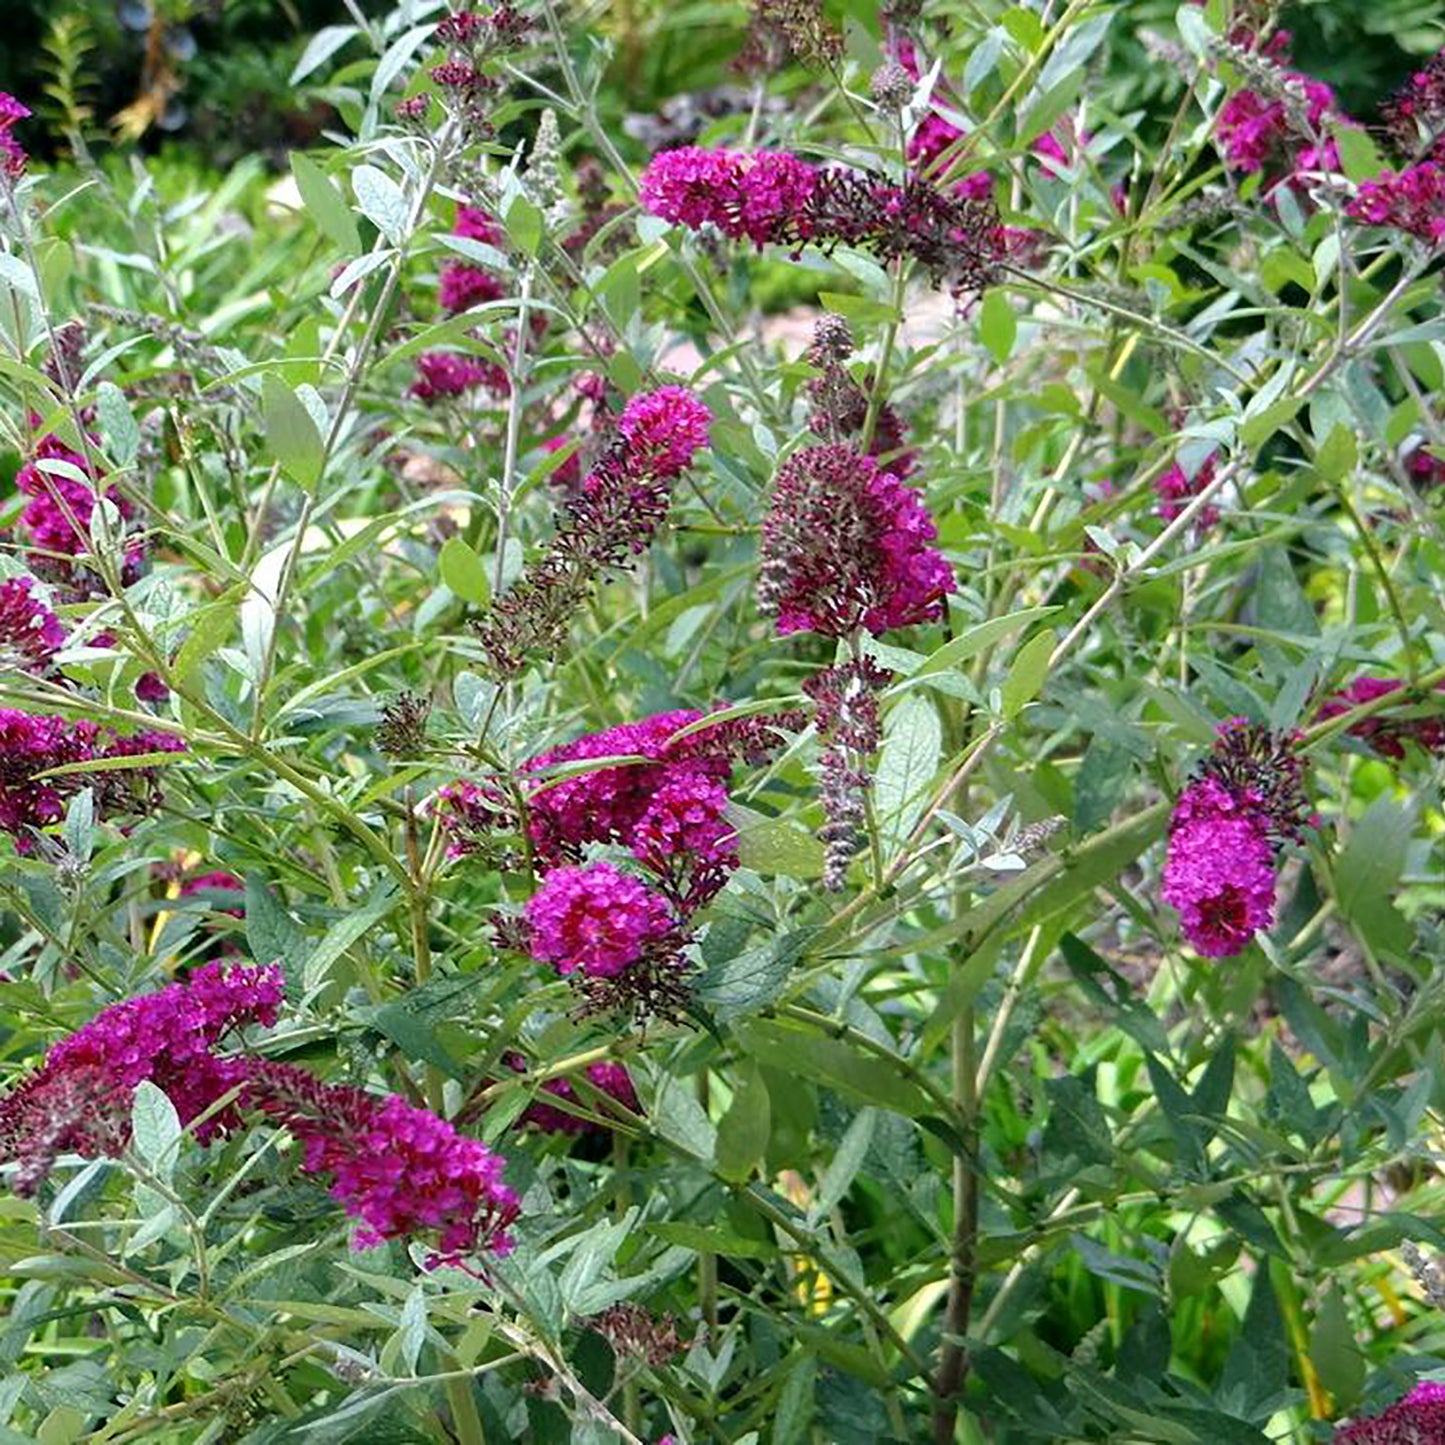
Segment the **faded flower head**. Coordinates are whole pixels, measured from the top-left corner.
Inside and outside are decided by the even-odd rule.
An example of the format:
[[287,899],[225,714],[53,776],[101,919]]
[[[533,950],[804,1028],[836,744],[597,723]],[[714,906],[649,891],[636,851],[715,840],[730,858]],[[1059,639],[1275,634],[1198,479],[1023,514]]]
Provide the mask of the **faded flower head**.
[[758,589],[759,607],[776,618],[779,634],[810,630],[841,638],[863,627],[876,635],[896,627],[934,620],[942,615],[944,597],[956,587],[952,569],[932,543],[938,534],[919,493],[850,445],[835,444],[797,450],[779,469],[762,527]]
[[375,738],[378,748],[386,755],[399,759],[420,757],[426,750],[426,726],[431,710],[431,699],[423,694],[404,690],[390,698],[382,705],[380,722],[375,729]]
[[563,976],[579,971],[595,977],[613,977],[640,960],[647,946],[665,938],[674,931],[674,922],[665,899],[638,879],[603,861],[585,866],[565,866],[549,871],[526,906],[525,915],[531,931],[531,952],[539,961],[552,963]]
[[816,729],[824,745],[818,761],[820,803],[826,820],[818,835],[825,848],[823,884],[830,893],[843,890],[849,867],[865,837],[867,800],[873,781],[867,763],[881,742],[882,730],[877,695],[891,675],[867,658],[822,669],[803,684],[804,691],[814,704]]
[[564,503],[555,535],[544,554],[473,625],[496,669],[507,677],[517,675],[534,652],[555,652],[566,636],[574,613],[582,606],[595,583],[610,572],[630,568],[666,520],[672,502],[672,485],[706,441],[711,415],[705,405],[683,387],[669,386],[632,397],[620,416],[611,445]]
[[1381,108],[1381,113],[1394,140],[1405,152],[1415,151],[1424,141],[1432,153],[1441,151],[1441,132],[1445,127],[1445,50],[1434,56],[1423,69],[1415,73]]
[[655,1368],[662,1366],[683,1350],[684,1345],[679,1337],[675,1320],[670,1313],[655,1317],[644,1307],[634,1302],[622,1302],[612,1306],[586,1322],[607,1340],[616,1354],[635,1356]]
[[870,78],[870,92],[875,102],[885,111],[896,113],[902,111],[912,98],[914,89],[914,80],[903,66],[891,61],[886,62],[875,70]]
[[825,17],[822,0],[753,0],[745,44],[733,64],[736,69],[748,75],[777,70],[793,59],[815,69],[828,69],[836,65],[843,55],[844,41],[842,34]]

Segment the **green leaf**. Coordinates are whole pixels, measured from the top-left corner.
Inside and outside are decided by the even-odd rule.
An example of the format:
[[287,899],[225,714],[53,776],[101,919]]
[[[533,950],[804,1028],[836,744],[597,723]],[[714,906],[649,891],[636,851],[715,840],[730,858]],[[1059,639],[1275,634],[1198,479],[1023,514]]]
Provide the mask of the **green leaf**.
[[136,1086],[131,1106],[132,1136],[136,1151],[152,1173],[164,1182],[169,1182],[173,1174],[177,1148],[182,1135],[182,1129],[176,1108],[166,1093],[149,1080],[143,1080]]
[[288,79],[288,85],[295,85],[316,70],[340,50],[353,36],[361,33],[359,27],[350,24],[325,26],[310,38]]
[[929,786],[938,769],[942,750],[942,725],[932,700],[921,693],[909,693],[889,713],[874,781],[874,803],[879,830],[886,844],[897,845],[907,836],[927,805]]
[[909,680],[960,667],[976,655],[1031,623],[1058,611],[1058,606],[1028,608],[1004,616],[987,619],[970,627],[959,636],[942,645],[914,670]]
[[427,1308],[425,1291],[421,1283],[412,1286],[402,1310],[397,1335],[400,1352],[409,1374],[415,1375],[427,1330]]
[[372,927],[396,906],[398,895],[395,885],[388,881],[377,885],[366,902],[333,923],[307,960],[303,971],[304,987],[308,995],[325,983],[332,965]]
[[190,629],[171,666],[178,689],[189,691],[197,672],[207,659],[215,653],[231,634],[236,624],[239,607],[235,601],[221,600],[202,608],[188,619]]
[[1158,1266],[1150,1261],[1120,1255],[1079,1233],[1071,1235],[1071,1243],[1091,1274],[1126,1288],[1158,1297],[1162,1292],[1162,1278]]
[[908,1117],[919,1117],[931,1111],[931,1101],[893,1063],[863,1051],[847,1040],[828,1037],[788,1020],[754,1020],[740,1031],[746,1047],[760,1062],[828,1086],[856,1102],[887,1109]]
[[1358,447],[1356,435],[1353,429],[1337,421],[1332,427],[1328,436],[1316,453],[1316,468],[1325,479],[1332,482],[1340,482],[1353,474],[1358,464]]
[[690,1081],[674,1077],[665,1077],[659,1081],[655,1098],[648,1113],[659,1135],[684,1151],[711,1166],[716,1150],[716,1130],[692,1089]]
[[319,480],[324,463],[324,442],[311,414],[289,386],[276,375],[267,372],[262,381],[262,401],[268,453],[298,485],[309,492],[313,490]]
[[93,846],[94,834],[94,790],[87,787],[80,790],[71,800],[67,808],[64,826],[64,837],[67,851],[72,859],[83,865],[89,862]]
[[734,1183],[745,1182],[762,1159],[767,1148],[771,1127],[771,1109],[768,1089],[756,1062],[746,1061],[736,1081],[733,1099],[718,1126],[716,1150],[716,1170],[723,1178]]
[[513,196],[505,214],[504,223],[509,239],[524,256],[534,257],[538,254],[545,231],[543,216],[536,206],[518,190]]
[[102,381],[97,388],[97,414],[108,453],[118,466],[127,468],[134,464],[140,447],[141,435],[128,402],[120,388],[108,381]]
[[827,310],[842,316],[850,322],[861,328],[887,325],[898,321],[898,311],[890,304],[867,297],[844,293],[825,291],[819,293],[819,303]]
[[1342,168],[1348,180],[1356,182],[1378,179],[1389,167],[1365,127],[1345,124],[1337,124],[1330,127],[1330,133],[1336,144]]
[[406,1058],[429,1063],[452,1077],[461,1078],[465,1071],[444,1045],[438,1033],[439,1026],[462,1016],[466,1008],[465,1000],[482,982],[481,974],[467,973],[431,980],[406,992],[400,999],[358,1010],[358,1018],[391,1041]]
[[809,928],[792,931],[712,965],[696,985],[697,998],[713,1011],[721,1022],[729,1022],[745,1014],[757,1011],[773,1001],[781,994],[794,965],[819,930]]
[[322,233],[348,255],[360,254],[362,246],[355,220],[341,192],[316,162],[302,152],[292,151],[291,163],[298,190],[307,211]]
[[1409,952],[1414,932],[1393,902],[1393,895],[1404,872],[1418,807],[1417,801],[1401,803],[1388,793],[1381,795],[1352,828],[1334,869],[1336,899],[1343,915],[1359,927],[1374,948],[1392,957]]
[[439,556],[441,578],[450,591],[464,601],[478,607],[487,606],[491,593],[485,563],[461,536],[453,536],[444,543]]
[[309,951],[305,937],[295,922],[258,874],[248,873],[246,879],[245,908],[245,925],[248,948],[257,963],[281,962],[288,983],[288,993]]
[[683,1247],[698,1253],[714,1254],[724,1258],[772,1258],[778,1253],[776,1247],[766,1241],[748,1238],[732,1232],[679,1221],[650,1223],[643,1227],[645,1232],[671,1245]]
[[824,846],[812,833],[782,819],[770,818],[734,803],[727,806],[726,818],[737,831],[736,842],[741,866],[763,874],[813,880],[821,875],[824,862]]
[[980,339],[997,364],[1002,365],[1012,353],[1017,335],[1017,319],[1006,292],[1000,287],[992,287],[985,294],[978,318],[978,331]]
[[1276,432],[1289,423],[1304,405],[1304,398],[1295,396],[1282,399],[1273,403],[1244,421],[1240,429],[1240,440],[1245,447],[1255,451]]
[[1097,1098],[1091,1076],[1086,1079],[1067,1075],[1044,1082],[1049,1112],[1041,1143],[1044,1156],[1060,1169],[1072,1166],[1107,1165],[1112,1161],[1112,1146],[1107,1118]]
[[1097,732],[1090,740],[1075,777],[1072,822],[1077,833],[1088,833],[1106,824],[1122,802],[1133,772],[1135,760],[1131,749]]
[[872,1141],[878,1116],[875,1110],[864,1107],[852,1120],[825,1173],[816,1198],[809,1211],[810,1222],[815,1225],[828,1217],[846,1196],[866,1157]]
[[7,252],[0,252],[0,282],[36,302],[40,299],[34,276],[29,266],[17,256]]
[[366,163],[356,167],[352,173],[352,188],[363,213],[392,245],[399,245],[405,237],[408,219],[405,197],[399,186],[383,171]]
[[1005,719],[1010,720],[1017,716],[1028,703],[1038,696],[1048,676],[1050,658],[1054,650],[1055,640],[1051,632],[1046,630],[1037,634],[1023,645],[1015,657],[1002,687],[1002,712]]
[[1327,1291],[1318,1309],[1310,1338],[1309,1354],[1322,1383],[1334,1399],[1336,1407],[1344,1414],[1359,1399],[1367,1371],[1366,1362],[1358,1347],[1344,1298],[1338,1286],[1332,1285]]

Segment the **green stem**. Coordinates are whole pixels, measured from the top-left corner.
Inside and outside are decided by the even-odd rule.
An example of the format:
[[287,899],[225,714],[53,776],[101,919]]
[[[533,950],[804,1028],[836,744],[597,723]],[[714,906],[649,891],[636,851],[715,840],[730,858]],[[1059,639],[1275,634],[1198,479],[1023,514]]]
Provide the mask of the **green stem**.
[[967,1374],[967,1359],[962,1340],[968,1329],[977,1270],[977,1241],[979,1217],[979,1197],[977,1163],[977,1095],[975,1089],[975,1015],[971,1005],[961,1009],[952,1029],[951,1060],[954,1102],[966,1121],[965,1149],[954,1155],[952,1174],[954,1217],[949,1283],[944,1329],[934,1390],[932,1429],[934,1445],[950,1445],[954,1438],[958,1411],[958,1398]]

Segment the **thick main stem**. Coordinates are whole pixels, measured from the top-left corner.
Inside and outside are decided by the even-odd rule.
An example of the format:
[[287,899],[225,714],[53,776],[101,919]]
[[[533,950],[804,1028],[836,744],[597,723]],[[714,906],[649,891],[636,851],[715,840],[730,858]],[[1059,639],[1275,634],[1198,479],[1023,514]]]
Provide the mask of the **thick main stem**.
[[963,1148],[955,1153],[952,1170],[954,1214],[949,1283],[943,1336],[934,1388],[935,1400],[932,1419],[932,1438],[936,1445],[947,1445],[954,1440],[961,1391],[969,1366],[962,1339],[968,1330],[977,1270],[977,1243],[979,1200],[977,1161],[978,1145],[974,1010],[970,1005],[961,1010],[952,1030],[951,1064],[954,1102],[964,1121]]

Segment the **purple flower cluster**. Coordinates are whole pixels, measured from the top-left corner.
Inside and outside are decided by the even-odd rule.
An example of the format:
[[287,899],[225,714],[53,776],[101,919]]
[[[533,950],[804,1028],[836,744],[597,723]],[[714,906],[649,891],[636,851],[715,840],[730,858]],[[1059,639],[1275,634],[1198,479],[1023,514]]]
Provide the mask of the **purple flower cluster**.
[[597,580],[611,572],[627,569],[649,545],[670,511],[673,484],[707,441],[711,412],[692,392],[675,385],[634,396],[622,411],[610,447],[563,504],[557,530],[547,550],[474,626],[495,668],[506,677],[520,673],[532,652],[554,653],[565,638],[572,619]]
[[[1198,468],[1192,477],[1187,476],[1176,460],[1167,471],[1157,478],[1154,484],[1159,501],[1157,508],[1158,515],[1166,521],[1173,521],[1182,513],[1187,503],[1212,483],[1217,472],[1218,462],[1216,456],[1209,456]],[[1201,508],[1194,518],[1194,528],[1202,533],[1216,525],[1220,517],[1220,511],[1211,503]]]
[[[706,715],[681,709],[591,734],[528,760],[522,772],[534,780],[527,797],[528,829],[536,858],[544,870],[539,889],[525,907],[526,945],[538,960],[553,964],[560,974],[619,981],[610,995],[625,1005],[633,984],[669,1002],[669,987],[676,992],[690,919],[717,895],[739,863],[735,829],[727,818],[728,782],[734,756],[759,762],[784,741],[781,729],[800,725],[801,718],[791,713],[765,718],[731,719],[680,737],[674,736]],[[629,848],[642,876],[625,873],[609,861],[580,862],[594,844]],[[617,757],[637,759],[552,780],[547,775],[577,762]]]
[[932,544],[938,534],[920,493],[852,446],[837,444],[800,449],[779,467],[761,532],[758,600],[763,611],[775,617],[779,634],[812,631],[843,638],[863,628],[877,635],[891,629],[941,617],[944,597],[956,587],[951,566]]
[[[1416,718],[1391,717],[1387,714],[1375,714],[1352,725],[1347,730],[1351,736],[1359,738],[1380,755],[1402,761],[1406,755],[1406,742],[1413,742],[1424,751],[1437,754],[1445,753],[1445,712],[1436,715]],[[1401,691],[1406,685],[1399,679],[1361,677],[1321,703],[1318,718],[1324,720],[1341,715],[1355,707]],[[1445,693],[1445,682],[1437,685],[1436,691]]]
[[663,219],[695,230],[710,224],[730,238],[751,240],[758,247],[784,239],[790,225],[806,211],[818,181],[818,169],[785,152],[746,152],[689,146],[661,153],[649,163],[641,179],[640,202],[645,210]]
[[604,861],[584,866],[561,866],[549,871],[525,908],[533,957],[552,964],[565,976],[577,971],[596,977],[615,977],[639,959],[650,945],[666,938],[675,927],[666,899],[637,879]]
[[428,404],[445,399],[458,397],[481,387],[496,396],[507,396],[510,386],[505,371],[495,363],[487,362],[456,352],[433,351],[422,353],[417,360],[417,376],[410,393]]
[[[666,385],[651,392],[637,394],[626,403],[616,427],[625,445],[626,470],[633,475],[668,481],[675,480],[687,470],[695,453],[707,445],[712,417],[708,409],[686,387]],[[606,478],[595,472],[583,488],[604,486]]]
[[1445,1383],[1419,1382],[1410,1393],[1377,1416],[1357,1421],[1336,1432],[1333,1445],[1436,1445],[1445,1440]]
[[13,180],[19,178],[24,172],[27,161],[27,154],[14,136],[13,130],[16,123],[29,117],[32,112],[8,92],[0,92],[0,172]]
[[1241,952],[1252,936],[1273,926],[1275,893],[1274,852],[1259,812],[1248,799],[1238,797],[1209,777],[1188,786],[1174,808],[1162,893],[1163,899],[1179,912],[1184,933],[1198,953],[1208,957],[1231,956]]
[[661,218],[694,229],[710,224],[729,238],[788,245],[796,251],[811,243],[827,251],[840,244],[868,251],[887,263],[907,256],[921,263],[936,280],[958,291],[981,289],[1009,244],[988,202],[966,195],[946,196],[917,174],[896,186],[869,172],[836,166],[819,169],[788,154],[685,147],[655,155],[643,174],[639,196],[644,209]]
[[689,776],[724,783],[731,773],[730,757],[708,729],[672,743],[673,735],[705,716],[693,710],[676,710],[589,734],[533,757],[522,766],[525,774],[544,774],[571,763],[614,757],[639,757],[650,762],[593,769],[558,782],[542,781],[528,797],[528,828],[536,855],[547,867],[579,859],[585,846],[595,843],[629,845],[658,793],[670,783]]
[[16,577],[0,582],[0,650],[0,658],[24,670],[44,674],[49,672],[55,654],[65,643],[66,631],[57,617],[36,593],[34,581],[27,577]]
[[217,1050],[227,1035],[250,1024],[273,1025],[283,996],[282,974],[277,966],[249,967],[210,963],[194,971],[187,980],[106,1008],[90,1022],[51,1049],[39,1068],[0,1100],[0,1160],[18,1162],[17,1193],[35,1193],[61,1152],[117,1157],[129,1143],[131,1101],[137,1085],[149,1079],[168,1096],[186,1125],[208,1115],[193,1131],[201,1144],[242,1127],[246,1111],[259,1111],[286,1127],[304,1146],[303,1170],[333,1175],[332,1194],[362,1225],[353,1242],[360,1248],[421,1231],[438,1235],[439,1258],[451,1263],[479,1249],[506,1250],[506,1229],[518,1212],[517,1200],[501,1182],[503,1160],[482,1144],[460,1137],[446,1121],[395,1098],[378,1098],[353,1088],[324,1085],[299,1067]]
[[[197,969],[188,980],[111,1006],[50,1050],[40,1068],[0,1099],[0,1159],[19,1162],[16,1193],[33,1194],[62,1152],[116,1157],[129,1141],[131,1098],[138,1083],[149,1079],[169,1096],[184,1124],[192,1121],[245,1080],[244,1061],[216,1054],[214,1048],[229,1031],[251,1023],[273,1024],[282,995],[281,975],[276,967],[228,969],[217,963]],[[230,1105],[209,1117],[195,1132],[202,1143],[234,1125],[237,1115]]]
[[1362,183],[1356,195],[1346,203],[1346,213],[1353,219],[1371,225],[1392,227],[1435,247],[1445,244],[1445,163],[1428,159],[1397,174],[1385,174],[1373,181]]
[[1445,484],[1445,461],[1438,457],[1425,445],[1418,445],[1410,453],[1404,463],[1406,472],[1412,485],[1419,491],[1430,491]]
[[36,775],[62,766],[165,751],[184,751],[184,743],[172,734],[148,731],[125,737],[86,721],[73,721],[54,715],[33,715],[9,709],[0,709],[0,829],[13,834],[18,852],[28,853],[33,847],[32,831],[58,822],[63,817],[67,798],[84,788],[91,787],[99,817],[151,811],[160,799],[156,769],[143,766],[70,773],[37,781]]
[[1304,763],[1295,749],[1295,736],[1277,734],[1243,719],[1234,719],[1221,725],[1215,746],[1177,802],[1171,818],[1169,843],[1161,893],[1164,901],[1179,912],[1185,936],[1198,953],[1207,957],[1233,956],[1242,951],[1254,935],[1271,927],[1274,921],[1276,847],[1286,840],[1297,840],[1309,818],[1303,783]]
[[[635,1115],[642,1111],[629,1073],[622,1064],[603,1061],[588,1066],[583,1073],[590,1087]],[[538,1100],[529,1105],[520,1116],[520,1122],[547,1132],[575,1135],[605,1131],[606,1125]],[[567,1077],[545,1081],[539,1089],[542,1094],[597,1111],[596,1107],[579,1098],[577,1087]],[[504,1055],[503,1062],[515,1072],[526,1072],[526,1062],[521,1054],[513,1052]]]
[[673,778],[656,791],[637,826],[632,845],[634,856],[663,881],[663,891],[674,900],[684,916],[696,911],[718,894],[739,864],[736,831],[726,818],[729,796],[723,784],[689,771]]
[[[447,351],[430,351],[417,357],[417,376],[410,389],[412,395],[429,404],[482,389],[501,399],[510,394],[510,381],[503,366],[462,353]],[[439,282],[439,297],[443,310],[450,315],[460,314],[479,304],[500,299],[506,291],[498,277],[478,266],[454,259],[443,266]],[[452,234],[500,248],[505,242],[505,233],[483,209],[463,203],[458,205]],[[444,26],[462,17],[454,15]]]
[[[443,266],[440,277],[439,298],[443,308],[450,316],[469,310],[476,305],[500,299],[506,291],[498,277],[479,266],[461,261],[449,261]],[[486,212],[474,206],[462,204],[458,206],[452,233],[457,236],[501,249],[505,244],[505,234],[500,227]]]
[[262,1060],[252,1062],[243,1099],[285,1127],[303,1145],[303,1171],[332,1175],[330,1193],[358,1223],[352,1247],[362,1249],[414,1234],[435,1234],[438,1249],[428,1263],[459,1265],[465,1256],[485,1251],[503,1255],[512,1247],[507,1230],[521,1210],[517,1197],[502,1181],[504,1159],[481,1142],[463,1137],[446,1121],[395,1096],[379,1097],[349,1086],[325,1085],[300,1067]]
[[[87,595],[96,590],[87,570],[73,559],[90,550],[90,525],[100,495],[96,475],[87,459],[50,433],[40,439],[33,454],[16,475],[17,490],[32,498],[20,516],[20,525],[35,552],[31,560],[32,569],[47,579]],[[128,586],[139,578],[144,561],[144,545],[136,538],[126,539],[121,581]],[[113,487],[103,494],[117,509],[124,524],[132,521],[134,512],[131,502]],[[64,464],[65,473],[41,465],[47,462]]]
[[1215,134],[1229,167],[1247,174],[1256,173],[1277,162],[1285,162],[1292,169],[1322,169],[1320,147],[1309,147],[1308,157],[1298,151],[1302,119],[1313,132],[1327,121],[1338,119],[1333,91],[1327,84],[1290,70],[1279,71],[1279,87],[1297,90],[1301,99],[1294,107],[1278,96],[1270,96],[1248,88],[1237,92],[1220,108],[1215,123]]

